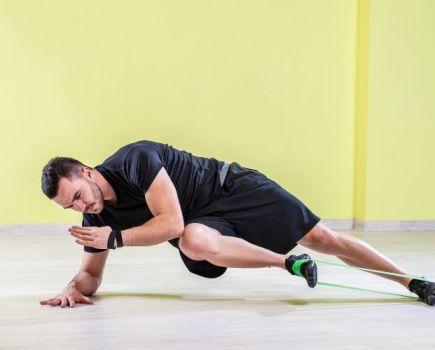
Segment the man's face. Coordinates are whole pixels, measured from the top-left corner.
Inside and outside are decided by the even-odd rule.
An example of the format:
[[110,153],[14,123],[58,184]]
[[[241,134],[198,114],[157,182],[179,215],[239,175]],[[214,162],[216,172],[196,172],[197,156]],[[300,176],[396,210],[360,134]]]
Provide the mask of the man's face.
[[94,182],[84,175],[82,176],[74,176],[70,179],[64,177],[60,178],[57,196],[52,199],[59,205],[66,209],[70,208],[79,212],[97,214],[103,210],[104,204],[103,194],[99,186]]

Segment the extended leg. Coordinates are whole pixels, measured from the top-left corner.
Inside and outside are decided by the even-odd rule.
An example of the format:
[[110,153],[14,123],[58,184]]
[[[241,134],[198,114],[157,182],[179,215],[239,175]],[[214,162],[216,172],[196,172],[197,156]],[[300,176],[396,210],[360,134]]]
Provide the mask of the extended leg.
[[[406,274],[403,270],[392,261],[365,242],[349,235],[335,232],[321,223],[319,223],[297,243],[303,246],[326,254],[331,254],[336,256],[349,265],[366,268],[401,274]],[[408,289],[410,278],[387,275],[381,274],[377,274],[378,276],[393,280],[401,284]]]

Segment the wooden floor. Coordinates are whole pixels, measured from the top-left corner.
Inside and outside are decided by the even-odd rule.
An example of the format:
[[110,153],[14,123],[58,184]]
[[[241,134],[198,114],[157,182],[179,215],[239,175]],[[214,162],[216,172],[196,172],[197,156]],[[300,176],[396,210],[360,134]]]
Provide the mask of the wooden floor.
[[[210,280],[190,274],[184,267],[176,249],[166,243],[155,247],[129,247],[111,252],[106,268],[104,280],[94,300],[95,304],[63,309],[39,305],[39,300],[53,296],[58,293],[77,271],[82,253],[81,247],[75,244],[69,234],[0,234],[0,271],[1,277],[0,300],[0,349],[257,349],[435,349],[435,309],[411,298],[388,296],[321,286],[310,290],[303,280],[279,269],[231,269],[218,279]],[[435,278],[435,232],[367,233],[351,232],[368,242],[402,266],[409,273]],[[412,295],[401,286],[368,273],[326,265],[319,265],[319,280]],[[327,256],[297,246],[293,253],[309,252],[316,259],[340,262],[335,257]]]

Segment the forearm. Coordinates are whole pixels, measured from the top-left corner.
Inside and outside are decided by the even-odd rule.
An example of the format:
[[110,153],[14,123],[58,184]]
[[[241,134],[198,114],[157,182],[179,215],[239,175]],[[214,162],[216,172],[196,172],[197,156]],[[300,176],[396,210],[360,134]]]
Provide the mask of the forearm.
[[68,284],[67,286],[75,287],[78,291],[84,295],[89,296],[93,295],[97,290],[100,284],[98,279],[87,272],[83,271],[79,271]]
[[143,225],[127,229],[122,231],[123,242],[125,246],[148,246],[158,244],[181,236],[184,230],[184,224],[183,219],[164,215],[159,215],[148,221]]

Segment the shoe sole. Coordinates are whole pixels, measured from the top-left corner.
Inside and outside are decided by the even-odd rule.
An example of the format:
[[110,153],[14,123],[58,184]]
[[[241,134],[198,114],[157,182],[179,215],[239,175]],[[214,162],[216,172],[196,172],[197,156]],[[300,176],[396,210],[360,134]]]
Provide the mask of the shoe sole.
[[316,286],[317,282],[317,266],[315,262],[313,261],[311,261],[305,268],[306,276],[305,276],[307,283],[310,288],[314,288]]

